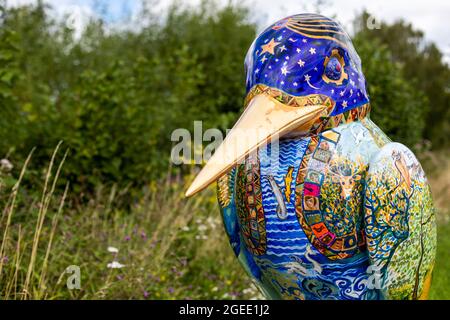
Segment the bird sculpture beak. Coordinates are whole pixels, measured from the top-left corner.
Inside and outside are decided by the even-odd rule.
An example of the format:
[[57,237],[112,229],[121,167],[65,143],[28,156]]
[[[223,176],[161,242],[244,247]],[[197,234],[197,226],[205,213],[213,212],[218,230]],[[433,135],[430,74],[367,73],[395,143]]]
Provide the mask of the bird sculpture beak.
[[266,94],[259,94],[251,100],[239,119],[216,151],[196,177],[186,192],[186,197],[190,197],[205,188],[220,177],[234,166],[242,161],[250,154],[262,146],[294,130],[301,128],[301,131],[307,131],[318,118],[325,115],[327,107],[323,105],[317,105],[298,107],[289,106],[282,103]]

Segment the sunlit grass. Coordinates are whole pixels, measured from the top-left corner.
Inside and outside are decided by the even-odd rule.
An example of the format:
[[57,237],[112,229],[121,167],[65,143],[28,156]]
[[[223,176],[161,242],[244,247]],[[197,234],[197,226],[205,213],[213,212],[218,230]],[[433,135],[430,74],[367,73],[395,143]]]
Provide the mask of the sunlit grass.
[[430,299],[450,299],[450,209],[450,154],[448,152],[433,153],[429,152],[423,154],[421,160],[429,177],[430,184],[432,189],[434,201],[437,208],[437,253],[430,293]]
[[450,299],[450,277],[449,273],[450,269],[450,221],[448,214],[446,219],[441,221],[438,226],[438,238],[437,255],[430,294],[430,299]]

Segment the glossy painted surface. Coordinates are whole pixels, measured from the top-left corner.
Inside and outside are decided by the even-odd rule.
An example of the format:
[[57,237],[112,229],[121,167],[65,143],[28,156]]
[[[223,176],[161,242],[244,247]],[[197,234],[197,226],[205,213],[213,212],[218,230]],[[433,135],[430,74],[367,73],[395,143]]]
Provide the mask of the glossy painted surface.
[[[280,143],[259,144],[257,151],[248,149],[244,163],[233,162],[233,169],[218,180],[218,196],[226,231],[237,258],[265,295],[273,299],[426,299],[435,258],[436,236],[434,209],[429,186],[419,162],[407,147],[391,141],[369,118],[370,105],[360,60],[345,31],[335,22],[323,16],[307,14],[289,17],[274,24],[262,32],[250,47],[245,62],[247,74],[247,95],[244,105],[250,120],[260,118],[265,106],[259,103],[261,96],[270,97],[289,108],[298,109],[323,106],[323,113],[312,119],[299,121],[299,126],[287,133],[282,130],[284,123],[278,123],[273,132],[282,132]],[[287,111],[283,119],[297,119],[296,113]],[[259,126],[259,121],[251,122],[246,127]],[[270,114],[266,120],[270,123]]]
[[[418,297],[423,293],[423,284],[431,272],[434,258],[435,236],[433,207],[422,169],[409,150],[400,144],[391,143],[384,135],[378,136],[378,130],[369,119],[363,119],[324,132],[312,138],[282,140],[276,153],[282,158],[277,167],[271,164],[271,157],[274,151],[270,145],[260,150],[219,181],[219,198],[227,231],[233,248],[243,264],[269,298],[278,299],[356,299],[413,298],[414,294]],[[405,172],[411,171],[411,182],[409,186],[395,165],[397,155],[393,156],[394,151],[408,159]],[[391,196],[377,184],[393,183],[389,188]],[[373,207],[373,201],[381,203],[376,211]],[[286,209],[286,216],[280,215],[281,208]],[[409,202],[401,199],[405,191]]]
[[[246,81],[247,93],[256,85],[261,84],[281,90],[292,96],[304,96],[314,94],[323,94],[328,96],[337,104],[332,115],[336,115],[369,102],[366,86],[366,81],[362,72],[361,62],[348,35],[338,23],[321,15],[301,14],[285,18],[264,30],[252,44],[247,54],[245,62],[247,77]],[[340,72],[329,66],[330,61],[334,66],[339,61]],[[328,65],[328,72],[324,72]]]

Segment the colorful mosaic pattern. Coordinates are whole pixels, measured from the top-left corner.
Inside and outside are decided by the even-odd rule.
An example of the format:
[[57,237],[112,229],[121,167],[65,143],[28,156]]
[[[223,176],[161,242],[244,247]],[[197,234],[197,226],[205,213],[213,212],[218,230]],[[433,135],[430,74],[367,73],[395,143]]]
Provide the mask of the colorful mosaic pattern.
[[265,217],[262,202],[261,183],[260,179],[259,162],[256,156],[249,158],[246,163],[238,168],[237,177],[237,211],[243,237],[249,251],[256,255],[264,254],[266,250],[266,234]]
[[[363,172],[353,170],[357,165],[342,159],[337,159],[337,163],[332,166],[330,164],[340,137],[338,132],[331,130],[319,136],[311,138],[308,148],[303,158],[296,181],[296,213],[300,223],[310,242],[323,254],[332,259],[342,259],[350,257],[364,249],[364,236],[361,223],[357,223],[354,214],[360,215],[362,205],[361,198],[362,186],[361,179]],[[323,188],[328,188],[337,193],[333,185],[336,178],[341,192],[341,197],[333,197],[333,194],[327,195]],[[345,187],[349,191],[348,196],[342,193]],[[338,168],[335,173],[332,168]],[[328,198],[332,198],[330,202]]]

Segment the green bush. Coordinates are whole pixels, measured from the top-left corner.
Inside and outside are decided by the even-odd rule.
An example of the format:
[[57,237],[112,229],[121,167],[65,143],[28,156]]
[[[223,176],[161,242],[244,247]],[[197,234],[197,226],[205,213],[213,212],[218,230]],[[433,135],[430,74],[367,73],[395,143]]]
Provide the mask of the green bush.
[[[77,193],[91,192],[97,184],[111,183],[141,185],[167,173],[171,146],[170,137],[175,128],[192,128],[194,120],[205,120],[205,126],[218,126],[225,129],[231,125],[240,109],[245,91],[242,60],[248,45],[254,37],[255,26],[245,23],[245,9],[228,7],[219,11],[205,3],[200,9],[194,11],[171,8],[166,24],[152,24],[139,32],[114,32],[107,34],[101,21],[92,21],[80,40],[73,39],[73,31],[49,19],[44,8],[31,6],[8,10],[4,15],[2,29],[17,33],[18,44],[12,61],[19,66],[19,76],[13,88],[9,88],[13,101],[9,101],[7,109],[3,109],[0,125],[4,130],[0,154],[7,154],[18,167],[32,148],[36,147],[34,158],[36,165],[44,163],[60,139],[71,151],[65,167],[66,176]],[[10,73],[10,65],[2,65],[0,71]],[[33,174],[38,181],[40,172]]]
[[401,65],[393,61],[389,50],[378,41],[369,42],[358,36],[354,40],[355,45],[362,60],[362,65],[368,86],[372,109],[371,113],[371,117],[380,128],[389,135],[392,140],[403,143],[412,149],[421,141],[425,125],[427,112],[429,111],[429,103],[423,92],[415,87],[413,83],[405,79]]
[[[211,2],[205,1],[197,8],[171,6],[163,20],[144,12],[141,19],[146,22],[142,28],[134,31],[111,29],[99,19],[93,19],[79,38],[65,25],[50,18],[44,5],[40,4],[0,10],[0,156],[8,158],[15,166],[15,176],[31,149],[36,147],[33,167],[42,168],[56,145],[62,140],[70,152],[65,168],[65,175],[78,195],[89,194],[98,184],[112,184],[142,186],[162,176],[169,170],[186,170],[186,167],[173,168],[169,166],[171,132],[177,128],[192,129],[194,120],[203,120],[203,128],[217,127],[223,130],[230,128],[240,112],[245,92],[243,61],[246,52],[256,34],[257,26],[250,22],[248,9],[238,6],[229,6],[219,9]],[[398,50],[393,50],[391,42],[383,40],[384,35],[357,27],[355,46],[362,59],[373,107],[372,118],[393,139],[412,147],[430,135],[429,110],[431,91],[416,79],[422,74],[411,75],[410,61]],[[43,172],[30,170],[26,183],[40,183]],[[445,130],[433,130],[433,142],[445,140]],[[409,42],[400,32],[397,36],[402,44]],[[415,53],[418,58],[426,54],[417,49]],[[444,115],[439,127],[446,123]]]

